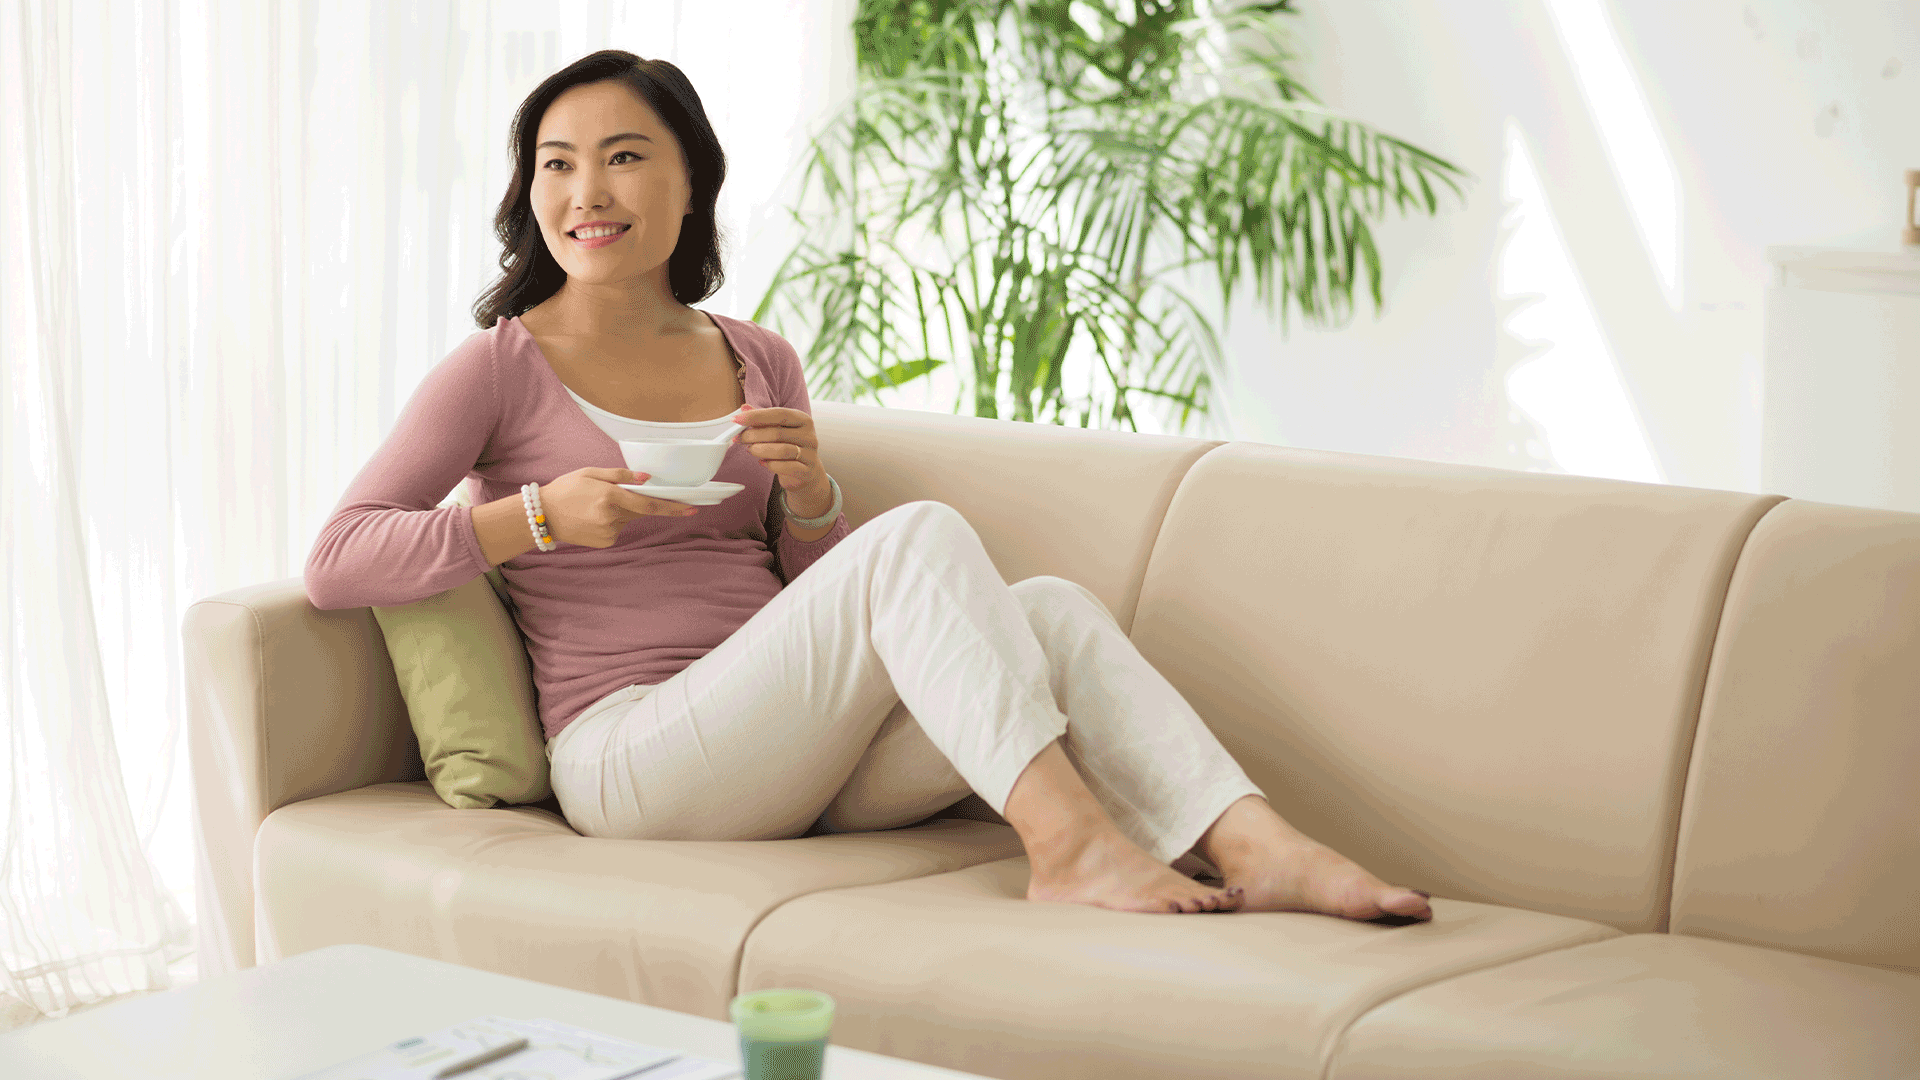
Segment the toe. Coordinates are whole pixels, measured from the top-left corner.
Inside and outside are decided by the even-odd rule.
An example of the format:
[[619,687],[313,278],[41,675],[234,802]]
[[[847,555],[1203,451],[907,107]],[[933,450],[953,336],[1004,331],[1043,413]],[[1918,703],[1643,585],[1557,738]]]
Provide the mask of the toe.
[[1384,913],[1416,917],[1431,917],[1431,909],[1425,894],[1414,890],[1402,889],[1394,889],[1380,899],[1379,906]]

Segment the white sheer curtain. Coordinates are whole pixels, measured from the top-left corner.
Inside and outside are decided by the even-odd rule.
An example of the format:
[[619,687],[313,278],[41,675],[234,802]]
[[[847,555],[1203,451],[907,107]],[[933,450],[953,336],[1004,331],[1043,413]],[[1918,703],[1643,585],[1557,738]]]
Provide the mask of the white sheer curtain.
[[[719,208],[728,239],[728,285],[704,307],[746,318],[790,240],[783,209],[804,144],[850,79],[850,0],[757,0],[752,21],[725,6],[666,0],[535,5],[444,0],[400,5],[354,0],[0,0],[0,349],[8,385],[0,425],[0,551],[6,616],[0,642],[0,990],[44,1018],[129,993],[168,988],[194,961],[193,835],[178,627],[193,601],[247,584],[299,576],[316,532],[420,378],[474,327],[470,305],[498,270],[490,220],[508,179],[507,134],[514,108],[542,78],[582,55],[608,46],[678,63],[699,89],[731,164]],[[219,972],[218,957],[202,957],[200,976]]]

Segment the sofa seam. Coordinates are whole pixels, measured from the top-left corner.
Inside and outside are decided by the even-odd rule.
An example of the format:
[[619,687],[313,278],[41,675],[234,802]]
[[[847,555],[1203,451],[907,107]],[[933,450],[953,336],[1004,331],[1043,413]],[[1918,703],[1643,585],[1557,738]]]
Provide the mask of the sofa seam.
[[744,968],[745,952],[753,936],[761,925],[775,912],[794,901],[819,892],[834,891],[834,887],[825,887],[788,898],[770,906],[750,923],[742,935],[736,948],[732,971],[726,993],[729,1002],[740,994],[741,979]]
[[[1352,1028],[1368,1016],[1404,996],[1497,968],[1609,940],[1611,937],[1599,937],[1545,948],[1538,951],[1506,956],[1475,967],[1461,970],[1437,979],[1408,986],[1382,997],[1354,1015],[1331,1041],[1325,1058],[1321,1063],[1317,1080],[1332,1080],[1334,1067],[1346,1047]],[[1630,936],[1605,924],[1593,923],[1594,927],[1612,932],[1612,938]]]
[[1681,756],[1674,789],[1675,803],[1672,837],[1663,856],[1656,906],[1654,932],[1670,934],[1680,852],[1690,816],[1687,792],[1700,751],[1700,736],[1706,696],[1715,672],[1715,659],[1726,622],[1727,608],[1732,596],[1732,588],[1750,547],[1752,537],[1771,514],[1791,500],[1786,497],[1779,497],[1755,517],[1742,537],[1719,586],[1719,601],[1706,646],[1704,661],[1687,731],[1679,743],[1687,749]]
[[1132,585],[1132,592],[1122,632],[1129,640],[1133,638],[1145,585],[1151,575],[1154,561],[1165,535],[1172,505],[1194,469],[1204,460],[1225,447],[1238,444],[1239,440],[1220,440],[1193,456],[1172,480],[1171,489],[1157,509],[1157,520],[1139,572]]
[[[905,881],[913,881],[969,869],[1005,859],[989,859],[981,862],[907,877],[862,883],[830,885],[791,896],[771,906],[751,923],[744,932],[736,949],[728,996],[729,1000],[739,995],[741,976],[744,967],[745,951],[759,926],[776,912],[801,899],[823,893],[894,884]],[[1022,858],[1025,854],[1005,858]],[[963,819],[937,819],[942,820],[967,820]],[[992,825],[990,821],[979,824]],[[919,825],[928,823],[923,821]]]

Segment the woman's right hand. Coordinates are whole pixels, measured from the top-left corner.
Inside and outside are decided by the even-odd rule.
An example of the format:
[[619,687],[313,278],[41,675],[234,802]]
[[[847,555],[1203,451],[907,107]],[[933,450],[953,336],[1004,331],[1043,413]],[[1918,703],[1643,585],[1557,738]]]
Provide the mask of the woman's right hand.
[[696,509],[684,503],[650,497],[616,486],[623,483],[644,484],[649,475],[622,469],[588,467],[575,470],[539,486],[540,501],[550,535],[557,541],[579,546],[604,549],[613,545],[627,522],[643,516],[691,516]]

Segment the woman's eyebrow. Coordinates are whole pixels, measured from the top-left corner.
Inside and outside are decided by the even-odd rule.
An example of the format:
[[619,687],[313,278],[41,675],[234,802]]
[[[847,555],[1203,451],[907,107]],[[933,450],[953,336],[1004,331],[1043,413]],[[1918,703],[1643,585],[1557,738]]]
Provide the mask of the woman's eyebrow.
[[[610,136],[602,140],[599,145],[602,150],[615,143],[624,140],[635,139],[652,142],[649,136],[637,133],[624,133]],[[567,142],[556,140],[548,140],[537,145],[536,150],[548,147],[557,147],[571,152],[575,150],[574,146]]]

